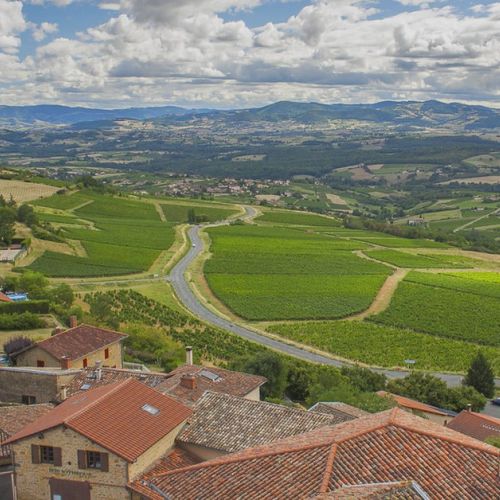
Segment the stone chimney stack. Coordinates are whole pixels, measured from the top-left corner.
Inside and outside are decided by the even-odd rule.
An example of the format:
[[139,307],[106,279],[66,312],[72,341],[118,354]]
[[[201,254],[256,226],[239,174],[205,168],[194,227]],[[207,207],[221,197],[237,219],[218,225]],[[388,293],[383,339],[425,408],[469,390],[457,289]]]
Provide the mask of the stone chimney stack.
[[51,336],[53,336],[59,334],[65,331],[65,329],[61,327],[57,327],[52,331]]
[[65,355],[61,360],[61,369],[63,369],[65,370],[70,368],[70,361]]
[[192,390],[196,389],[197,387],[197,383],[196,376],[192,374],[182,375],[180,382],[180,385],[185,388]]
[[102,361],[98,360],[95,364],[95,377],[97,381],[100,381],[102,377]]
[[190,366],[193,365],[193,350],[192,346],[186,346],[186,365]]
[[469,405],[468,403],[466,409],[468,412],[472,412],[472,406],[469,402]]
[[70,328],[76,328],[74,327],[78,326],[78,321],[76,316],[73,315],[69,317]]
[[60,395],[60,399],[61,401],[65,401],[67,398],[67,388],[68,387],[64,386],[62,387],[61,388]]

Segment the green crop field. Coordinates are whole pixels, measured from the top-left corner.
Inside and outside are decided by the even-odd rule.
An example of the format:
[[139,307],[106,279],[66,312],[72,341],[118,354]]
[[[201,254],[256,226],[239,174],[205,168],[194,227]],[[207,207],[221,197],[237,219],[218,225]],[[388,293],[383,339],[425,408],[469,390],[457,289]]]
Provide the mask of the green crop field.
[[[86,252],[86,258],[51,252],[46,252],[28,267],[53,277],[82,277],[129,274],[147,270],[163,250],[169,249],[174,240],[174,227],[172,223],[166,223],[161,221],[155,207],[151,204],[132,200],[93,194],[86,198],[92,202],[74,211],[76,216],[92,224],[87,228],[83,228],[80,221],[76,221],[78,225],[64,227],[63,235],[70,240],[79,240]],[[66,218],[71,222],[71,217]]]
[[307,226],[338,226],[341,224],[337,220],[318,215],[305,213],[300,213],[292,211],[285,211],[274,210],[270,211],[265,211],[262,216],[258,217],[256,221],[271,222],[278,224],[287,224]]
[[[268,327],[268,331],[300,343],[311,346],[347,359],[367,364],[388,367],[404,367],[404,359],[415,359],[417,369],[447,371],[466,372],[479,347],[470,343],[452,339],[436,337],[414,331],[375,324],[370,322],[350,321],[325,321],[321,322],[276,324]],[[481,349],[491,362],[497,375],[500,375],[500,349],[483,345]]]
[[[374,321],[392,326],[410,329],[439,336],[452,338],[487,345],[500,346],[500,298],[465,292],[433,285],[431,277],[427,284],[417,283],[407,280],[400,283],[388,309],[376,316],[369,318]],[[423,276],[417,279],[425,281]]]
[[70,210],[76,207],[81,205],[89,200],[89,198],[85,193],[77,192],[72,194],[66,195],[60,195],[56,194],[48,198],[31,202],[33,205],[62,210]]
[[188,222],[188,213],[190,209],[194,210],[196,216],[198,217],[205,216],[208,222],[213,222],[223,220],[237,213],[236,210],[229,208],[223,208],[197,205],[173,204],[163,204],[162,202],[161,207],[166,217],[167,221],[178,223],[184,223]]
[[358,257],[349,251],[367,246],[362,243],[291,228],[247,226],[214,227],[208,231],[211,238],[213,257],[205,264],[205,272],[208,283],[215,295],[239,316],[252,320],[339,318],[366,309],[391,271],[387,267]]
[[428,254],[423,255],[407,253],[393,250],[373,250],[366,252],[366,255],[380,261],[386,262],[399,267],[406,268],[473,268],[478,262],[466,257],[450,255]]
[[447,248],[448,246],[442,243],[436,242],[432,240],[416,239],[402,238],[385,235],[379,235],[374,237],[370,236],[364,236],[360,235],[353,238],[372,244],[392,248]]

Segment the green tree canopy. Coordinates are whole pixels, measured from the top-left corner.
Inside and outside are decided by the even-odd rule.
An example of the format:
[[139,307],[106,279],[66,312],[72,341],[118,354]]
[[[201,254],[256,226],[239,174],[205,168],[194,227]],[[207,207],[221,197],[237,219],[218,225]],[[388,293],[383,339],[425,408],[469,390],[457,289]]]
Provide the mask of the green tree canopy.
[[0,242],[6,245],[10,245],[15,235],[15,231],[16,213],[12,208],[6,207],[0,207]]
[[465,386],[470,386],[474,388],[479,392],[488,398],[493,398],[495,391],[495,382],[494,373],[490,363],[481,350],[473,360],[466,376],[463,382]]

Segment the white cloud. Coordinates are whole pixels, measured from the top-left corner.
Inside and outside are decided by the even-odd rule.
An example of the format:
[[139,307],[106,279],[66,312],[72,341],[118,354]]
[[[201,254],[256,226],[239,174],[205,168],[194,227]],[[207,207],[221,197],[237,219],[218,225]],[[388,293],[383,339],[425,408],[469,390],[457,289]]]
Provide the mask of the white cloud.
[[48,34],[52,34],[58,32],[58,27],[57,23],[42,22],[39,26],[33,23],[29,25],[32,32],[33,39],[38,42],[40,42],[44,40]]
[[[242,21],[226,21],[220,16],[223,12],[254,8],[266,0],[121,0],[118,12],[104,24],[92,27],[74,39],[58,38],[40,46],[34,55],[20,63],[15,56],[19,43],[18,33],[27,28],[20,9],[12,10],[8,24],[2,15],[2,8],[22,3],[0,0],[0,51],[9,52],[10,60],[5,62],[15,75],[30,75],[21,84],[0,88],[0,101],[8,99],[20,102],[43,100],[68,102],[73,104],[116,105],[175,103],[190,106],[247,106],[285,99],[354,102],[396,98],[406,99],[449,98],[495,102],[500,98],[499,82],[500,52],[500,3],[490,4],[468,15],[447,4],[432,8],[417,0],[401,0],[421,7],[387,17],[376,15],[377,2],[350,0],[316,0],[282,23],[270,23],[251,29]],[[56,30],[50,23],[41,23],[38,38]],[[101,2],[101,7],[114,10],[119,6],[117,1]]]
[[12,54],[17,52],[20,46],[19,34],[26,29],[26,24],[22,12],[22,2],[20,1],[0,0],[0,51]]

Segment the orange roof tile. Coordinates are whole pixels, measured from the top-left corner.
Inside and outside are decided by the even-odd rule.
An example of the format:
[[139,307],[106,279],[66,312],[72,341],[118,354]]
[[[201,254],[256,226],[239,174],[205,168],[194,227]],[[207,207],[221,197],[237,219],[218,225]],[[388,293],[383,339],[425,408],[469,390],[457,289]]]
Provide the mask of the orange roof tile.
[[380,390],[376,393],[382,397],[388,397],[392,399],[401,407],[407,408],[413,410],[444,416],[456,415],[455,413],[446,411],[433,406],[399,395]]
[[490,437],[500,437],[500,419],[490,416],[465,410],[449,422],[448,427],[449,428],[475,438],[483,441]]
[[139,488],[148,490],[146,497],[155,500],[167,497],[172,500],[188,498],[202,498],[206,500],[224,498],[246,498],[273,499],[304,498],[335,491],[344,486],[385,482],[416,481],[431,498],[457,498],[470,500],[496,498],[500,496],[499,470],[500,450],[394,407],[390,410],[329,427],[325,427],[291,438],[224,456],[193,466],[169,472],[131,484],[131,489]]
[[0,302],[13,302],[13,300],[2,292],[0,292]]
[[[96,388],[85,393],[76,395],[68,399],[49,413],[26,427],[5,442],[10,443],[63,424],[130,462],[134,461],[158,441],[187,419],[191,414],[191,410],[181,403],[133,379],[129,379],[122,382]],[[160,410],[157,414],[153,415],[143,409],[146,404]]]

